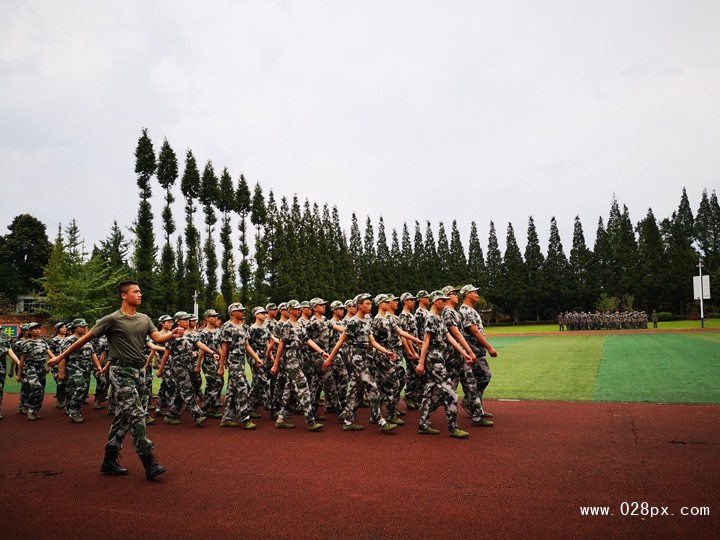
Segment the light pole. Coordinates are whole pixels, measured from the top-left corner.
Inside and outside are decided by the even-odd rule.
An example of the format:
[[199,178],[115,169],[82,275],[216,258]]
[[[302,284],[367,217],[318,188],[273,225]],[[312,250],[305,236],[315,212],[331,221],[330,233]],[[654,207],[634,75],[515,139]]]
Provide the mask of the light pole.
[[194,304],[194,311],[193,313],[195,317],[198,317],[198,305],[197,301],[198,297],[198,293],[195,289],[193,296]]
[[703,289],[702,270],[703,266],[702,262],[702,258],[700,256],[697,266],[699,270],[700,292],[700,316],[701,328],[704,328],[704,306],[703,301],[704,293]]

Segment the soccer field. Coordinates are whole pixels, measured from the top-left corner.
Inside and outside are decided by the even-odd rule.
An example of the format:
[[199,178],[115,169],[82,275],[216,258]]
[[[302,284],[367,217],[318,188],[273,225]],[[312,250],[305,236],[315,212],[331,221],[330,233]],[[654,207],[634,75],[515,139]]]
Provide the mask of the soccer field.
[[707,333],[577,334],[538,336],[488,337],[500,356],[490,360],[493,377],[485,396],[491,398],[561,400],[625,401],[681,403],[720,403],[720,333]]

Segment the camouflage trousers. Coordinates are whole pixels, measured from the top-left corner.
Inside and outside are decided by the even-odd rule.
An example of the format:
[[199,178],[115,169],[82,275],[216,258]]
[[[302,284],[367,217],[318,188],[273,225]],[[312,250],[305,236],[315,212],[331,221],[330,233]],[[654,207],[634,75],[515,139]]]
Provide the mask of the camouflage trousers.
[[[288,383],[288,375],[285,366],[285,354],[284,352],[279,364],[279,368],[278,372],[274,378],[275,380],[274,389],[272,393],[272,407],[273,411],[279,411],[283,404],[283,398],[285,395],[285,390]],[[297,394],[293,387],[290,390],[290,397],[286,404],[289,410],[295,410],[297,402]]]
[[224,383],[224,379],[218,375],[217,371],[219,367],[219,362],[209,355],[205,355],[202,362],[202,369],[205,377],[206,383],[203,399],[203,408],[206,413],[213,413],[217,412],[221,405],[221,396]]
[[87,382],[85,376],[85,368],[80,361],[68,361],[66,365],[67,396],[66,403],[66,411],[69,416],[80,416],[83,403],[87,388]]
[[[150,399],[152,395],[154,374],[151,366],[147,367],[149,368],[143,370],[145,374],[145,391],[143,394],[142,399],[143,409],[147,417],[149,414],[149,407]],[[114,401],[112,389],[111,387],[110,404],[112,405]]]
[[[375,356],[375,367],[374,374],[380,391],[387,399],[387,414],[388,418],[393,418],[396,414],[397,407],[399,403],[401,395],[402,383],[405,374],[401,362],[401,358],[396,362],[391,361],[386,355],[378,352]],[[380,418],[371,415],[371,421],[376,421]],[[398,355],[400,351],[392,351]]]
[[0,362],[0,407],[2,404],[4,391],[5,381],[7,374],[7,361],[3,358]]
[[270,386],[266,371],[265,365],[259,366],[252,358],[248,358],[248,362],[250,366],[252,375],[252,379],[248,407],[253,411],[257,409],[260,405],[264,405],[268,410],[271,401],[270,390]]
[[405,397],[418,405],[421,401],[424,387],[424,378],[417,374],[416,369],[418,365],[418,359],[406,359],[405,392]]
[[222,421],[231,420],[237,418],[244,422],[248,420],[251,412],[248,408],[249,386],[246,377],[244,367],[244,357],[230,354],[226,361],[225,368],[228,374],[228,384]]
[[286,351],[282,360],[285,365],[285,370],[287,377],[281,400],[279,416],[288,421],[292,416],[295,410],[290,408],[293,396],[296,396],[299,406],[304,412],[305,419],[308,425],[314,423],[314,416],[313,412],[310,392],[307,380],[301,368],[301,361],[299,351],[292,349]]
[[439,351],[430,351],[426,357],[425,370],[425,384],[420,412],[419,429],[426,429],[430,423],[430,416],[441,404],[444,406],[450,433],[457,428],[457,396],[443,362],[443,354]]
[[460,355],[453,348],[452,352],[446,352],[446,368],[454,390],[457,394],[458,385],[462,384],[464,395],[463,401],[470,410],[473,418],[477,418],[481,416],[483,411],[481,397],[475,375],[472,370],[472,364],[468,365]]
[[23,368],[21,385],[24,393],[26,406],[29,412],[38,412],[42,407],[45,392],[46,374],[46,362],[25,361]]
[[59,366],[51,366],[51,372],[52,376],[55,381],[56,385],[56,393],[55,395],[57,403],[64,406],[66,404],[67,396],[67,388],[68,382],[67,375],[65,379],[59,379]]
[[107,445],[118,448],[122,448],[124,438],[130,432],[133,444],[138,454],[146,454],[151,452],[154,447],[153,443],[146,436],[145,412],[143,408],[143,398],[146,391],[145,383],[146,375],[144,369],[138,368],[111,366],[109,370],[109,378],[116,398],[115,414],[109,431]]
[[96,385],[95,394],[95,400],[99,402],[104,402],[107,398],[108,390],[110,385],[108,373],[107,371],[99,375],[95,372]]
[[346,419],[354,422],[355,416],[363,397],[363,389],[366,397],[370,403],[371,413],[371,418],[379,419],[381,416],[380,406],[381,400],[379,390],[374,377],[371,372],[367,355],[363,347],[353,347],[350,351],[348,371],[349,371],[349,382],[347,391],[346,404],[344,411],[344,415]]
[[321,393],[325,392],[326,406],[339,411],[339,402],[338,393],[332,369],[322,371],[322,365],[324,360],[321,355],[314,353],[310,353],[306,359],[304,371],[308,380],[308,385],[312,403],[313,415],[317,416]]
[[176,392],[176,387],[173,375],[173,370],[172,368],[173,360],[169,359],[165,367],[163,375],[161,379],[161,383],[156,404],[156,409],[163,409],[168,408],[172,405]]
[[338,354],[337,360],[333,362],[331,369],[333,378],[335,382],[335,386],[337,390],[338,402],[338,406],[337,410],[339,411],[345,408],[346,404],[347,391],[349,379],[347,364],[347,348],[343,347]]
[[175,358],[172,365],[172,374],[175,382],[176,394],[166,416],[173,418],[179,417],[183,403],[194,419],[204,415],[197,402],[196,397],[195,386],[193,385],[192,376],[195,364],[191,359],[181,358]]

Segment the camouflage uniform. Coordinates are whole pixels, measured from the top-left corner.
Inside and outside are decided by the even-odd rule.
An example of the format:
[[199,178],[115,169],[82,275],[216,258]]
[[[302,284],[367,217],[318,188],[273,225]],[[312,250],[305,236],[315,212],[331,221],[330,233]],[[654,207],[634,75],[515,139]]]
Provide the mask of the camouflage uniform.
[[[24,414],[27,410],[27,389],[22,380],[21,382],[18,407],[19,412]],[[16,356],[20,358],[22,354],[24,354],[26,344],[28,340],[24,338],[19,338],[13,343],[11,347]]]
[[246,325],[235,326],[231,321],[226,321],[220,329],[219,343],[223,344],[227,343],[227,355],[224,363],[228,374],[228,384],[222,421],[231,421],[235,418],[239,418],[243,422],[249,420],[251,411],[248,407],[248,400],[249,388],[244,370],[245,352],[245,344],[248,338]]
[[11,348],[9,342],[4,338],[0,340],[0,407],[2,406],[3,396],[4,391],[5,381],[7,374],[6,370],[7,368],[7,358],[8,352]]
[[107,445],[116,448],[122,448],[122,444],[126,435],[131,432],[132,440],[138,454],[149,454],[155,446],[146,436],[146,425],[145,421],[146,413],[143,406],[143,402],[147,391],[145,383],[146,374],[144,369],[132,367],[121,367],[111,365],[109,369],[109,378],[115,393],[116,401],[115,414],[109,431]]
[[476,356],[475,360],[470,366],[475,382],[475,387],[466,389],[466,395],[465,399],[470,406],[474,417],[475,415],[483,413],[482,399],[485,390],[489,384],[492,374],[486,358],[486,350],[483,346],[472,334],[469,329],[473,325],[477,327],[480,332],[484,334],[484,329],[481,317],[475,309],[464,304],[460,308],[460,313],[461,329],[466,340],[471,349]]
[[346,406],[343,413],[344,420],[354,423],[356,412],[362,400],[362,390],[365,389],[365,395],[371,405],[371,418],[381,418],[380,408],[381,398],[377,384],[370,370],[370,363],[367,351],[370,346],[369,337],[372,332],[372,319],[353,317],[347,320],[346,331],[349,353],[349,382],[346,400]]
[[[100,403],[106,400],[110,385],[108,372],[107,371],[99,375],[95,374],[96,381],[95,398],[96,402]],[[108,354],[108,344],[106,336],[102,336],[94,339],[94,351],[102,368],[109,361]]]
[[[272,366],[272,362],[265,362],[264,366],[265,372],[269,387],[268,390],[269,400],[268,404],[270,408],[269,410],[275,410],[274,396],[278,377],[273,377],[270,372]],[[266,318],[262,326],[268,331],[268,336],[275,336],[275,332],[278,322],[277,320]],[[273,355],[276,348],[274,344],[271,352]]]
[[176,385],[174,380],[172,366],[173,359],[170,357],[167,362],[165,371],[162,376],[156,404],[156,411],[168,408],[171,406],[177,393]]
[[[268,362],[264,361],[263,366],[259,366],[252,358],[248,357],[247,360],[251,369],[252,379],[248,405],[251,411],[255,411],[260,405],[264,405],[266,410],[270,410],[270,388],[266,368]],[[253,325],[248,328],[248,340],[252,348],[261,359],[265,359],[270,332],[268,328],[264,325],[259,327]]]
[[[200,372],[195,372],[194,369],[195,364],[194,363],[190,371],[190,378],[195,396],[200,399],[202,395],[202,377]],[[191,341],[195,344],[201,341],[201,333],[196,330],[192,330],[185,333]],[[179,395],[179,391],[176,392],[176,396]]]
[[[397,342],[397,324],[391,315],[381,316],[377,315],[372,321],[372,333],[378,343],[385,348],[395,353],[398,357],[398,362],[393,362],[384,354],[378,353],[374,354],[375,379],[381,392],[387,397],[387,415],[390,420],[396,416],[396,410],[401,396],[402,382],[404,378],[404,371],[400,363],[403,357]],[[380,418],[371,414],[371,422],[376,422]]]
[[446,344],[445,336],[448,331],[441,318],[430,312],[425,322],[425,332],[430,334],[430,345],[426,355],[425,364],[425,375],[426,379],[422,403],[420,407],[420,417],[419,430],[427,429],[430,425],[430,415],[443,403],[448,423],[448,428],[451,433],[457,429],[457,395],[454,390],[444,364],[443,352]]
[[197,348],[198,338],[191,333],[182,337],[171,340],[165,346],[170,352],[172,360],[171,368],[176,390],[176,394],[166,416],[177,419],[184,404],[195,420],[203,415],[202,411],[197,403],[195,389],[191,376],[195,366],[195,361],[192,354]]
[[[420,403],[422,396],[424,382],[422,378],[417,374],[416,370],[419,360],[406,358],[406,366],[407,364],[405,383],[405,394],[406,398],[414,403]],[[398,326],[406,332],[418,338],[417,325],[415,315],[411,313],[403,311],[398,317]]]
[[[59,366],[56,365],[51,368],[51,373],[56,383],[56,399],[58,408],[65,406],[67,398],[67,389],[68,381],[67,377],[64,379],[59,379]],[[57,356],[63,349],[63,342],[68,338],[57,335],[50,339],[48,343],[51,351]]]
[[28,339],[24,345],[24,353],[25,357],[23,365],[22,378],[22,384],[27,402],[28,413],[35,413],[41,410],[45,393],[47,357],[48,345],[45,341],[38,339]]
[[[326,406],[338,412],[339,408],[339,401],[338,394],[332,370],[322,371],[322,365],[324,361],[323,356],[314,351],[309,351],[307,354],[312,376],[308,381],[313,404],[313,409],[314,415],[317,415],[320,391],[324,391],[326,400]],[[327,320],[325,317],[319,318],[313,316],[306,326],[308,337],[314,341],[322,350],[328,351],[330,344],[330,336],[332,331],[334,322]]]
[[[212,355],[204,354],[202,361],[202,369],[206,382],[203,398],[203,408],[206,414],[215,414],[221,406],[221,396],[224,383],[224,379],[218,375],[219,362]],[[219,346],[220,330],[211,330],[207,328],[201,332],[200,340],[214,351],[219,352]]]
[[301,366],[300,350],[309,339],[305,326],[298,324],[292,324],[289,320],[278,324],[277,330],[278,338],[284,343],[283,350],[283,355],[280,362],[284,367],[287,377],[280,404],[279,416],[286,420],[292,417],[295,408],[291,406],[293,394],[297,397],[299,407],[304,413],[306,422],[309,426],[315,422],[310,393],[307,381]]
[[[81,410],[87,391],[88,382],[85,376],[86,372],[90,370],[92,365],[91,357],[94,353],[93,347],[91,343],[87,343],[71,355],[67,357],[65,361],[67,389],[66,414],[72,417],[81,416]],[[79,339],[73,335],[63,341],[62,351],[66,350]]]
[[[347,347],[344,345],[338,353],[338,360],[333,362],[330,370],[334,379],[337,392],[338,405],[336,412],[345,408],[348,382],[347,357]],[[331,327],[329,344],[333,345],[340,339],[340,333]],[[346,319],[339,321],[332,321],[338,326],[346,326]],[[326,412],[328,412],[326,406]]]

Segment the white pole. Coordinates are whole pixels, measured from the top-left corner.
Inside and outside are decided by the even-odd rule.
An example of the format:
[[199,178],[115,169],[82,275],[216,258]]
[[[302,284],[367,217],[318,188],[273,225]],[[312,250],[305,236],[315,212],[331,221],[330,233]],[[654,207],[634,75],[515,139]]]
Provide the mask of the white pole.
[[700,314],[701,328],[704,328],[704,306],[703,301],[704,293],[703,289],[702,270],[703,265],[702,264],[702,259],[699,259],[698,268],[699,268],[700,286]]
[[195,290],[193,295],[194,305],[194,316],[197,317],[198,317],[198,310],[199,312],[197,300],[198,296],[198,292]]

